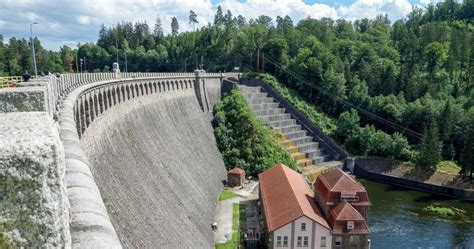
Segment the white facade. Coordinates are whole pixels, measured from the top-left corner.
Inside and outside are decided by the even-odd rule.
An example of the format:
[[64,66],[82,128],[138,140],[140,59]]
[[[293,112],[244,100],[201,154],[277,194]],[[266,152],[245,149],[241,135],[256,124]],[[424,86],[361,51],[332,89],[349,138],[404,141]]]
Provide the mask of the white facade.
[[[279,228],[273,231],[273,248],[300,248],[323,249],[330,249],[332,241],[331,233],[329,229],[324,227],[318,223],[310,219],[305,216],[299,218],[293,222]],[[322,237],[326,238],[325,246],[322,246],[321,241],[324,240]],[[285,246],[285,236],[287,239],[287,243]],[[292,233],[292,226],[294,230],[294,236]]]

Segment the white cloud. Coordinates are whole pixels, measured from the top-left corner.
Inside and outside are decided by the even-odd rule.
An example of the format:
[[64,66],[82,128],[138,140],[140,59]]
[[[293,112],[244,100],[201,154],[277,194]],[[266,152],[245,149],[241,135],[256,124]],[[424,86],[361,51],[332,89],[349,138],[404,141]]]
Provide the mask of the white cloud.
[[[181,32],[192,30],[192,25],[188,24],[189,11],[194,10],[198,16],[199,23],[196,28],[201,27],[213,22],[216,9],[218,4],[212,4],[210,0],[68,0],[0,0],[0,20],[1,33],[6,37],[26,37],[29,23],[36,21],[40,23],[35,29],[36,33],[45,44],[56,44],[49,48],[57,49],[62,45],[61,41],[68,41],[72,44],[76,41],[96,41],[101,23],[110,26],[122,21],[146,21],[152,30],[157,14],[161,17],[164,31],[169,34],[171,17],[176,16],[179,22]],[[411,11],[412,5],[408,0],[356,0],[351,4],[324,4],[318,3],[308,4],[301,0],[221,0],[220,3],[225,13],[229,8],[234,16],[241,14],[248,20],[263,15],[269,15],[274,21],[279,16],[289,15],[293,20],[295,24],[300,20],[309,17],[317,18],[328,17],[335,19],[340,18],[346,18],[352,20],[365,17],[372,18],[381,13],[388,14],[392,21],[404,17]],[[421,5],[429,1],[436,2],[440,0],[419,0]],[[57,32],[50,32],[52,28]]]
[[87,25],[91,23],[91,18],[88,16],[82,15],[77,17],[77,22],[82,25]]
[[35,13],[31,12],[21,12],[20,14],[21,16],[29,21],[34,22],[32,21],[37,21],[41,18]]
[[412,5],[406,0],[358,0],[351,5],[347,6],[341,5],[338,10],[340,17],[352,20],[363,18],[373,18],[379,14],[388,14],[389,18],[394,21],[395,20],[406,17],[406,15],[412,10]]

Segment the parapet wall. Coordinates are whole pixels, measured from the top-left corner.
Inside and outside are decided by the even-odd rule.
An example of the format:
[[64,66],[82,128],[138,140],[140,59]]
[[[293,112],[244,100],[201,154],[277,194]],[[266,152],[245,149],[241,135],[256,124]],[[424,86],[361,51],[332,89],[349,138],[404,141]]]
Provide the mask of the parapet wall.
[[0,175],[0,248],[70,248],[71,244],[69,229],[69,202],[66,195],[64,151],[56,128],[48,114],[44,112],[37,112],[21,113],[17,112],[0,115]]

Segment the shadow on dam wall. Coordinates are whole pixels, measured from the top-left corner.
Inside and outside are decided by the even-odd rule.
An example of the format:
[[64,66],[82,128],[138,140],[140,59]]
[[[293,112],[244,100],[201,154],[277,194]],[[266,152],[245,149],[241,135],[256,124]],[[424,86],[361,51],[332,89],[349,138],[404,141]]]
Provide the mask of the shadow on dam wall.
[[82,136],[81,142],[90,162],[91,170],[100,190],[113,224],[124,248],[213,248],[213,234],[211,227],[217,200],[226,172],[222,158],[217,148],[209,118],[200,107],[192,88],[183,92],[170,92],[165,94],[145,96],[113,107],[95,120]]

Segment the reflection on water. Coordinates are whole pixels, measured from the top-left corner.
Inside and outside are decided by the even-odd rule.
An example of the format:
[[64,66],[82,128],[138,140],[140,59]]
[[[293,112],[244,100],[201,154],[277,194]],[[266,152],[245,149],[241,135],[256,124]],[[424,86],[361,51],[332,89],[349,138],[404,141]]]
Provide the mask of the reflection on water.
[[[470,248],[474,249],[474,203],[470,202],[457,200],[422,192],[370,181],[362,179],[359,179],[367,189],[372,205],[369,212],[369,226],[371,230],[371,234],[372,248],[376,249],[381,248],[385,249],[394,248]],[[423,208],[431,204],[438,204],[445,207],[453,207],[462,209],[466,211],[466,217],[462,220],[455,218],[449,220],[436,218],[423,211]]]

